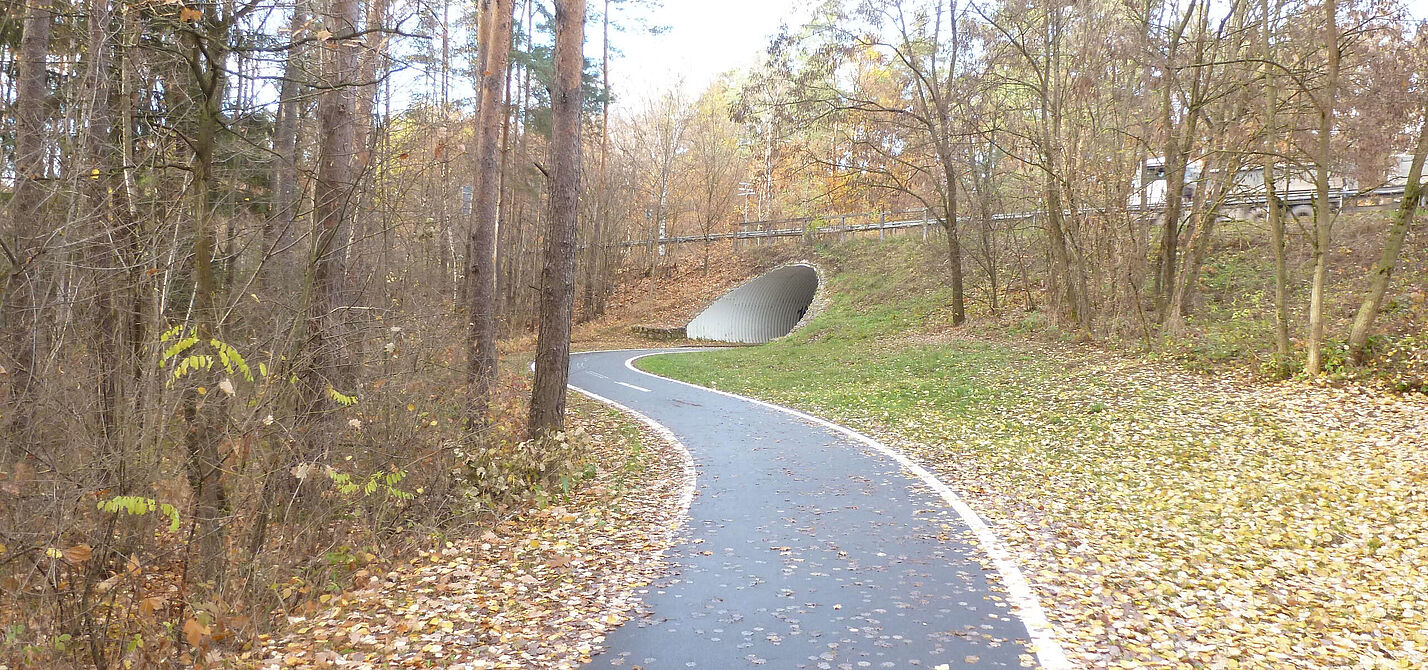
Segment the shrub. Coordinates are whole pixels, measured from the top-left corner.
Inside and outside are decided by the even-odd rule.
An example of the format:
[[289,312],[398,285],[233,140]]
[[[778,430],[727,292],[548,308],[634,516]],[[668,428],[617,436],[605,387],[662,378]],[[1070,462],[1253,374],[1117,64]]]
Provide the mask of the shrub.
[[1365,371],[1369,375],[1378,378],[1399,392],[1428,392],[1428,336],[1420,334],[1393,338],[1377,336],[1370,340],[1370,359]]
[[465,474],[471,495],[494,506],[510,504],[557,488],[568,491],[572,483],[584,478],[589,471],[585,462],[589,438],[582,428],[521,441],[509,440],[495,441],[465,458]]

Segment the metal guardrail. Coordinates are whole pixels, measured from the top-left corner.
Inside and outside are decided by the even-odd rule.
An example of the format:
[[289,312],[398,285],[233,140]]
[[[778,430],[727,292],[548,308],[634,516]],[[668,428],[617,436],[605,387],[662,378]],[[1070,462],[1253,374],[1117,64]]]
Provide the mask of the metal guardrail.
[[[807,217],[741,222],[739,231],[632,240],[613,244],[620,248],[726,240],[758,240],[770,238],[841,234],[914,228],[923,228],[925,238],[933,225],[941,227],[941,219],[931,215],[930,210],[899,210],[885,212],[877,211],[834,215],[826,217]],[[1402,197],[1404,186],[1387,186],[1365,191],[1341,189],[1331,192],[1330,200],[1342,207],[1344,202],[1369,198]],[[1279,199],[1287,206],[1311,204],[1316,194],[1313,190],[1283,191]],[[1220,208],[1263,205],[1267,199],[1262,195],[1232,195],[1222,201]],[[1045,209],[992,215],[993,221],[1012,221],[1032,219],[1045,214]],[[1155,212],[1165,209],[1163,203],[1147,207],[1134,205],[1123,208],[1126,213]],[[1107,208],[1087,208],[1073,212],[1077,214],[1105,213]],[[848,219],[878,218],[872,223],[848,224]],[[810,226],[810,224],[840,220],[842,224]],[[959,221],[973,222],[973,217],[959,217]],[[918,213],[918,218],[899,218]],[[1065,210],[1064,215],[1074,214],[1071,210]],[[800,224],[796,227],[773,227]]]
[[[894,212],[869,212],[818,217],[741,222],[740,226],[746,229],[735,232],[716,233],[633,240],[617,243],[621,248],[709,241],[759,239],[783,237],[800,237],[812,234],[829,234],[910,228],[923,226],[940,225],[940,219],[920,210]],[[891,216],[904,215],[916,212],[923,214],[918,219],[884,220],[863,224],[821,225],[815,228],[806,225],[815,222],[875,216]],[[803,223],[798,227],[771,227],[775,225],[785,225],[791,223]],[[759,228],[750,230],[754,225]]]

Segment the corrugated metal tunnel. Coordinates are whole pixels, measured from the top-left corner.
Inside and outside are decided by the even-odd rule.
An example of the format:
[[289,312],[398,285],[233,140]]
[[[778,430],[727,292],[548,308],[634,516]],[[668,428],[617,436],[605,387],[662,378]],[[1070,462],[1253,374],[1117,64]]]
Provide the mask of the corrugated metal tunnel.
[[780,267],[751,280],[724,295],[687,324],[686,331],[688,338],[752,344],[764,343],[789,333],[803,317],[815,296],[819,283],[818,273],[811,266],[802,264]]

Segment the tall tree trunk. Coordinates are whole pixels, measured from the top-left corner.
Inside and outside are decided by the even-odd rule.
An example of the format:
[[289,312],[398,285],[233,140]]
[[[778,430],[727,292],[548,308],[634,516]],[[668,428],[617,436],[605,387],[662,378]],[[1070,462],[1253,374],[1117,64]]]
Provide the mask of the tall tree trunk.
[[[1156,311],[1163,321],[1168,315],[1168,309],[1175,287],[1179,238],[1183,211],[1183,194],[1186,178],[1188,145],[1194,135],[1195,115],[1192,111],[1179,110],[1186,116],[1182,124],[1175,124],[1176,107],[1174,96],[1177,67],[1175,59],[1186,28],[1198,5],[1192,0],[1178,24],[1169,34],[1161,81],[1161,124],[1166,135],[1165,149],[1162,166],[1165,173],[1165,205],[1160,242],[1159,266],[1155,284]],[[1198,73],[1192,73],[1198,81]]]
[[[495,285],[493,292],[493,309],[497,315],[509,316],[503,309],[502,297],[504,288],[503,283],[509,277],[502,269],[509,264],[510,246],[508,229],[514,220],[511,204],[515,198],[515,189],[511,183],[511,135],[517,114],[512,103],[513,88],[516,72],[516,60],[509,58],[503,76],[503,98],[506,102],[501,117],[501,122],[497,188],[498,200],[498,223],[495,237],[496,257],[492,265]],[[497,327],[497,337],[501,335],[501,329]],[[531,0],[526,0],[525,4],[529,7]]]
[[[585,321],[604,314],[603,259],[605,253],[603,227],[607,206],[605,195],[606,190],[609,110],[609,54],[610,0],[604,0],[602,19],[602,60],[601,65],[602,87],[600,143],[600,153],[595,192],[595,207],[586,263],[586,278],[584,296]],[[705,264],[707,273],[708,244],[706,239],[706,257]]]
[[1047,210],[1043,222],[1043,230],[1046,235],[1049,249],[1050,265],[1048,269],[1048,300],[1054,323],[1063,326],[1079,327],[1080,317],[1075,283],[1072,276],[1071,261],[1065,233],[1064,218],[1059,186],[1053,174],[1049,173],[1045,177],[1045,198]]
[[[1265,90],[1265,135],[1263,161],[1263,178],[1265,190],[1266,214],[1274,263],[1275,341],[1277,377],[1286,377],[1289,373],[1290,346],[1288,316],[1288,277],[1285,236],[1284,212],[1280,205],[1275,178],[1277,142],[1279,136],[1278,115],[1278,91],[1272,63],[1266,62],[1264,66]],[[1263,13],[1262,46],[1266,61],[1272,60],[1273,55],[1270,37],[1274,19],[1271,13],[1271,0],[1262,0]]]
[[[602,18],[602,92],[606,96],[602,103],[599,175],[599,185],[597,191],[597,207],[601,208],[597,221],[597,226],[603,226],[603,218],[607,216],[609,207],[607,188],[608,184],[607,160],[609,139],[609,98],[610,94],[609,71],[609,60],[610,0],[605,0]],[[595,302],[594,311],[595,316],[603,315],[605,311],[605,301],[609,292],[607,272],[608,260],[608,251],[604,246],[603,236],[598,234],[594,236],[598,247],[593,257],[596,270],[594,298]]]
[[1043,221],[1049,251],[1048,286],[1048,303],[1051,308],[1052,323],[1080,330],[1087,315],[1081,313],[1077,279],[1074,275],[1062,194],[1063,112],[1062,108],[1061,49],[1064,32],[1061,11],[1047,8],[1046,45],[1048,53],[1041,68],[1040,107],[1039,152],[1043,162],[1046,216]]
[[[1161,233],[1161,265],[1157,283],[1161,322],[1175,319],[1175,330],[1185,329],[1181,316],[1171,317],[1171,311],[1178,308],[1178,296],[1184,296],[1178,283],[1181,264],[1177,259],[1180,249],[1181,220],[1186,219],[1184,194],[1185,186],[1190,180],[1190,158],[1200,120],[1201,88],[1208,70],[1205,66],[1205,39],[1210,13],[1197,1],[1192,1],[1170,39],[1170,55],[1167,59],[1162,112],[1168,141],[1165,151],[1165,218]],[[1177,63],[1173,60],[1186,27],[1197,15],[1201,19],[1195,23],[1195,54],[1190,71],[1190,89],[1180,112],[1184,117],[1179,124],[1175,123],[1174,115],[1177,110],[1172,93],[1177,87]],[[1189,219],[1199,216],[1192,203]],[[1200,193],[1203,184],[1196,184],[1195,193]]]
[[1182,194],[1185,183],[1186,161],[1179,151],[1179,141],[1177,137],[1168,144],[1170,148],[1165,159],[1166,182],[1165,203],[1160,241],[1159,268],[1156,281],[1156,308],[1162,319],[1168,314],[1167,306],[1173,292],[1179,250],[1178,246],[1183,210]]
[[467,279],[468,283],[469,315],[467,380],[472,396],[473,426],[484,425],[496,377],[496,274],[498,270],[495,245],[499,218],[499,134],[505,102],[502,88],[511,43],[514,6],[512,0],[487,0],[482,6],[482,31],[486,38],[481,46],[480,99],[476,128],[473,218],[471,228]]
[[1327,57],[1326,83],[1316,105],[1319,117],[1315,173],[1315,220],[1312,238],[1313,274],[1310,303],[1308,352],[1305,370],[1308,374],[1317,375],[1323,371],[1324,312],[1325,294],[1327,287],[1328,265],[1334,217],[1329,201],[1329,169],[1332,156],[1331,140],[1340,66],[1339,33],[1337,25],[1337,0],[1324,0],[1324,45]]
[[138,378],[137,342],[129,341],[136,333],[137,312],[133,310],[139,280],[135,226],[123,182],[123,167],[118,149],[124,134],[116,125],[114,110],[119,93],[111,83],[112,47],[108,35],[114,21],[108,0],[89,0],[89,43],[87,76],[92,83],[92,102],[87,123],[86,152],[92,178],[87,182],[86,199],[98,232],[95,253],[102,268],[96,276],[96,308],[99,320],[98,343],[101,441],[104,449],[107,484],[121,494],[129,492],[124,470],[127,463],[125,433],[138,432],[121,417],[126,395]]
[[[219,290],[214,274],[214,253],[216,240],[214,167],[217,137],[222,127],[222,104],[226,91],[227,23],[216,17],[216,10],[210,9],[205,13],[203,31],[189,34],[188,60],[194,79],[192,99],[197,103],[197,117],[192,141],[193,237],[192,267],[194,332],[201,344],[206,345],[218,338],[219,316],[218,300]],[[197,572],[201,581],[217,589],[225,569],[225,534],[228,498],[221,476],[223,461],[221,453],[223,393],[208,394],[196,383],[185,391],[187,474],[194,501],[191,531],[198,550]]]
[[10,224],[2,231],[6,269],[3,291],[0,295],[0,334],[5,345],[0,353],[0,366],[8,367],[9,389],[0,388],[0,411],[5,415],[8,449],[7,460],[23,453],[29,440],[31,406],[30,395],[41,331],[38,311],[40,284],[35,267],[40,254],[39,239],[45,228],[39,214],[47,191],[43,184],[46,163],[45,134],[50,113],[47,63],[53,19],[50,0],[31,0],[26,3],[18,62],[18,77],[15,106],[15,173],[12,195],[6,214]]
[[[499,257],[498,274],[497,313],[506,316],[505,326],[508,331],[514,331],[525,316],[519,313],[519,289],[526,283],[521,280],[525,250],[524,229],[527,221],[525,202],[515,197],[513,187],[509,204],[502,209],[503,226],[498,229],[497,243],[503,252]],[[517,92],[509,98],[508,105],[514,107],[512,117],[525,118],[531,108],[532,72],[529,66],[521,64],[518,78],[512,71],[512,82]],[[508,156],[503,156],[503,161],[512,161],[518,165],[530,165],[528,156],[529,132],[523,123],[510,128],[516,134]],[[522,24],[526,50],[531,51],[534,28],[533,0],[524,0],[522,4]]]
[[[356,125],[356,84],[358,46],[350,40],[343,40],[326,49],[322,92],[318,99],[319,158],[314,193],[314,243],[307,320],[308,365],[303,369],[307,408],[305,420],[317,424],[334,392],[352,394],[355,381],[348,358],[345,264],[354,212]],[[325,16],[324,27],[336,36],[355,34],[361,19],[357,0],[333,0]],[[308,429],[306,451],[307,460],[325,460],[332,432]]]
[[585,8],[585,0],[555,0],[556,20],[554,56],[556,73],[552,91],[552,140],[551,221],[546,241],[536,365],[530,412],[531,434],[544,434],[563,428],[569,365],[570,332],[575,286],[575,242],[581,174],[581,113],[583,106],[582,76]]
[[1370,329],[1379,311],[1390,280],[1406,237],[1417,211],[1422,194],[1422,178],[1425,158],[1428,154],[1428,114],[1424,114],[1424,121],[1414,151],[1403,195],[1388,232],[1380,259],[1375,265],[1369,277],[1369,285],[1355,318],[1348,343],[1349,349],[1356,361],[1362,362],[1367,352],[1366,347]]
[[[1168,142],[1162,166],[1165,173],[1165,199],[1161,222],[1160,250],[1155,285],[1155,306],[1157,314],[1163,317],[1173,285],[1178,252],[1178,240],[1181,222],[1185,171],[1185,160],[1179,154],[1179,139],[1172,133],[1172,140]],[[1164,95],[1168,99],[1171,95],[1167,90]]]
[[[353,204],[362,203],[352,220],[349,238],[355,242],[373,234],[373,222],[377,218],[372,181],[372,159],[377,147],[380,129],[375,121],[374,114],[381,89],[377,80],[378,64],[384,60],[387,37],[383,31],[387,10],[387,0],[368,0],[363,26],[367,32],[353,76],[357,89],[353,96],[355,106],[354,123],[354,157],[351,170],[354,190],[358,187],[358,181],[366,184],[350,198]],[[351,262],[356,245],[352,244],[348,248],[346,272],[355,278],[363,275],[362,269]],[[445,207],[448,198],[443,197],[441,206]],[[444,231],[447,224],[444,217],[441,226]]]
[[[1239,172],[1241,165],[1234,157],[1240,154],[1229,150],[1222,139],[1205,155],[1196,181],[1188,220],[1193,224],[1182,261],[1179,266],[1165,313],[1166,332],[1173,337],[1183,336],[1186,331],[1185,318],[1189,315],[1190,305],[1198,283],[1201,268],[1212,244],[1219,206],[1232,187],[1231,177]],[[1202,91],[1208,86],[1215,56],[1209,35],[1209,12],[1201,6],[1195,34],[1190,89],[1185,122],[1184,154],[1188,155],[1197,136],[1198,119],[1202,116]],[[1207,118],[1207,125],[1212,131],[1231,125],[1230,118],[1242,118],[1250,113],[1248,109],[1236,106],[1225,111],[1229,118],[1217,122]],[[1237,3],[1235,11],[1227,20],[1243,26],[1246,5]],[[1217,161],[1218,170],[1209,169],[1212,158]]]
[[952,293],[951,315],[952,325],[959,326],[965,322],[965,307],[964,282],[958,224],[957,178],[952,163],[953,158],[950,147],[943,146],[939,152],[942,165],[945,192],[942,194],[944,215],[942,224],[946,234],[950,275],[949,280]]
[[[303,49],[294,45],[287,51],[282,81],[279,88],[278,109],[274,127],[273,144],[276,157],[273,163],[272,188],[273,200],[264,233],[265,254],[276,254],[293,232],[298,204],[297,181],[297,155],[300,103],[303,87],[300,81]],[[306,4],[306,0],[297,0],[290,19],[289,40],[296,41],[309,20]]]

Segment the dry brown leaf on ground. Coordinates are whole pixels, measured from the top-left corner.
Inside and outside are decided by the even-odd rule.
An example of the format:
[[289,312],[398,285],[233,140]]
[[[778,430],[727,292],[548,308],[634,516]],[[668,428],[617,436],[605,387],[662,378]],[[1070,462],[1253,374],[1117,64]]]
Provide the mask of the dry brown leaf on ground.
[[638,605],[637,590],[663,574],[664,556],[682,522],[686,460],[681,452],[613,411],[578,398],[571,421],[591,434],[590,462],[600,464],[594,477],[551,505],[520,510],[477,536],[443,543],[350,590],[329,598],[324,609],[309,617],[296,619],[283,634],[261,639],[261,649],[251,656],[263,668],[316,668],[329,667],[568,668],[582,663],[600,648],[608,631],[631,617]]

